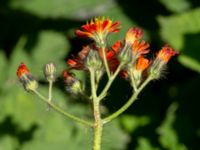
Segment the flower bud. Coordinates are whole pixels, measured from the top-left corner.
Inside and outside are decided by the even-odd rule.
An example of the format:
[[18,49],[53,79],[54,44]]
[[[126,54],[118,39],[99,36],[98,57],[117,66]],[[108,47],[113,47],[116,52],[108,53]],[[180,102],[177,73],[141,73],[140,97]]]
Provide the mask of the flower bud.
[[73,94],[77,94],[82,93],[83,90],[81,82],[77,79],[75,78],[73,74],[66,70],[64,71],[63,72],[63,78],[66,85],[66,90],[71,93]]
[[118,60],[119,59],[121,63],[125,64],[129,63],[132,59],[132,52],[130,47],[125,45],[123,49],[121,51],[118,56]]
[[16,73],[19,79],[19,80],[22,84],[24,86],[25,90],[30,91],[36,90],[38,86],[38,82],[37,82],[29,71],[24,63],[21,63],[19,67],[18,68]]
[[92,68],[96,70],[100,70],[102,67],[102,61],[100,57],[98,52],[95,50],[93,50],[91,49],[86,59],[85,66],[86,64],[87,68]]
[[56,68],[54,64],[54,63],[51,62],[49,63],[44,66],[44,71],[43,69],[44,73],[44,74],[47,80],[50,81],[54,82],[56,77],[55,78]]

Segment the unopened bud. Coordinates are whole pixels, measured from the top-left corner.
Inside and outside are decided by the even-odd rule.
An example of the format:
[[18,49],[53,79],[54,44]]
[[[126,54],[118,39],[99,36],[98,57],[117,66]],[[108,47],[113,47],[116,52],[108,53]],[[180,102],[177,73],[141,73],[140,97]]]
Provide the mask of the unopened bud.
[[86,62],[85,63],[88,68],[92,68],[96,70],[98,70],[102,68],[102,61],[100,57],[98,52],[95,50],[90,50],[90,51],[86,59]]
[[24,86],[25,90],[30,91],[35,91],[33,90],[37,89],[38,85],[38,82],[37,82],[29,71],[24,63],[21,63],[19,67],[18,68],[16,73],[19,79],[19,80],[22,84]]
[[132,59],[132,54],[131,47],[130,47],[126,45],[125,46],[120,53],[119,52],[118,58],[120,61],[120,62],[125,64],[129,63]]
[[77,94],[82,93],[83,90],[82,85],[80,81],[74,77],[74,75],[66,70],[64,71],[63,72],[63,78],[66,85],[66,90],[71,93],[73,94]]
[[43,69],[44,73],[44,74],[47,80],[50,81],[55,81],[55,77],[56,79],[55,75],[56,71],[56,67],[55,67],[54,63],[51,62],[49,63],[44,66],[44,71]]

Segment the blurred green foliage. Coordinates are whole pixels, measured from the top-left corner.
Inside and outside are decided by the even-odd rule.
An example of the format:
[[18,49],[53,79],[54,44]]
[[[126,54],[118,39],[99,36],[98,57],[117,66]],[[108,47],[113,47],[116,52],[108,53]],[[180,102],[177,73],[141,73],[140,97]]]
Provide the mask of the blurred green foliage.
[[[103,138],[103,149],[108,150],[187,150],[196,150],[200,149],[200,123],[199,116],[200,112],[199,107],[200,103],[199,99],[200,67],[200,4],[199,0],[153,0],[149,1],[111,0],[105,0],[101,1],[95,0],[42,0],[0,0],[0,102],[0,150],[53,150],[57,149],[62,150],[66,149],[73,150],[87,150],[91,148],[92,142],[91,129],[71,121],[56,113],[52,110],[47,110],[47,106],[30,93],[26,93],[18,82],[15,73],[18,66],[21,62],[25,62],[33,73],[41,83],[40,89],[44,95],[47,91],[47,86],[42,73],[42,66],[52,60],[56,64],[59,76],[61,71],[65,68],[65,61],[67,57],[78,52],[88,41],[84,41],[75,37],[73,33],[75,29],[79,27],[87,20],[95,16],[104,16],[112,18],[115,21],[120,20],[121,24],[121,32],[112,36],[109,42],[111,44],[118,39],[123,40],[125,32],[132,26],[139,26],[145,30],[145,39],[152,44],[151,49],[155,52],[165,43],[169,44],[180,52],[179,56],[169,63],[168,72],[165,79],[156,81],[149,85],[139,97],[133,106],[116,120],[105,127]],[[87,119],[91,117],[91,109],[89,105],[79,97],[72,97],[63,90],[65,90],[59,78],[54,88],[53,96],[55,103],[59,105],[68,111],[76,115]],[[106,108],[104,113],[113,112],[123,104],[125,99],[130,95],[130,87],[127,82],[117,79],[109,94],[111,99],[104,102]],[[79,78],[86,79],[83,73],[76,73]]]

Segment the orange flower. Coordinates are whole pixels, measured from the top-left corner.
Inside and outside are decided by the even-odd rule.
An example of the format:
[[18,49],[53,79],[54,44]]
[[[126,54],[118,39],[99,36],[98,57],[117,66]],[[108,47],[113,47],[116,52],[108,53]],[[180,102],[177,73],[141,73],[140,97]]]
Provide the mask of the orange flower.
[[135,40],[135,41],[132,46],[132,51],[133,55],[137,56],[138,57],[143,54],[147,54],[149,51],[148,47],[149,49],[149,44],[144,41],[143,40],[140,44],[139,40]]
[[77,36],[85,38],[91,38],[97,42],[102,42],[102,40],[105,40],[106,36],[111,33],[118,32],[120,30],[119,27],[119,22],[115,22],[113,23],[110,19],[106,19],[103,17],[101,18],[95,18],[90,21],[90,23],[86,23],[88,24],[81,26],[82,30],[76,30],[76,32],[75,32]]
[[162,48],[158,53],[157,55],[157,59],[162,61],[166,64],[168,62],[171,57],[177,54],[177,52],[175,52],[172,48],[167,45],[163,47]]
[[143,32],[140,28],[134,27],[132,28],[131,28],[127,31],[125,39],[125,43],[128,44],[132,45],[135,41],[136,40],[138,40],[142,37],[143,33]]
[[149,60],[143,57],[139,57],[138,61],[137,59],[136,69],[142,71],[143,71],[148,67],[150,62],[149,61]]
[[[83,47],[83,49],[77,54],[79,55],[71,59],[69,59],[67,60],[67,64],[73,69],[83,70],[87,69],[85,65],[85,60],[91,50],[98,51],[100,58],[103,59],[102,53],[102,49],[97,47],[94,45],[90,45]],[[111,50],[105,49],[107,61],[108,61],[109,66],[111,70],[111,71],[115,71],[115,67],[116,69],[119,63],[116,57],[117,54],[120,50],[122,46],[120,41],[118,41],[112,46]]]
[[68,59],[67,62],[67,63],[71,68],[79,70],[85,69],[84,62],[84,61],[88,54],[91,49],[90,46],[87,46],[83,47],[83,48],[78,54],[78,56],[77,56],[72,59]]
[[16,73],[19,78],[23,76],[23,75],[30,74],[29,70],[28,70],[26,65],[23,63],[22,62],[18,68]]

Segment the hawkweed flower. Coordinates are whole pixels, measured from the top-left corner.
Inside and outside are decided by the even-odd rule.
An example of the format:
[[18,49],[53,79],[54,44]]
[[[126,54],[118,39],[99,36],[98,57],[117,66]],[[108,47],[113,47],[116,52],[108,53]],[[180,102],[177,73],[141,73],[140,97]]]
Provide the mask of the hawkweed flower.
[[64,70],[62,74],[64,81],[64,82],[66,86],[66,90],[71,93],[76,95],[83,92],[83,90],[81,82],[77,79],[75,78],[74,74],[73,74],[66,70]]
[[158,53],[156,57],[156,58],[151,66],[150,70],[150,74],[155,78],[159,78],[160,76],[160,75],[168,62],[172,56],[176,55],[178,53],[172,49],[172,48],[167,45],[165,45]]
[[150,62],[146,57],[145,59],[142,55],[141,57],[139,57],[135,65],[133,70],[133,74],[136,84],[137,87],[141,82],[143,78],[143,73],[148,67],[150,63]]
[[114,23],[109,19],[110,18],[106,19],[103,17],[95,18],[93,19],[85,25],[81,26],[81,30],[76,30],[76,32],[75,32],[77,36],[85,38],[89,38],[93,39],[96,43],[100,45],[104,45],[106,44],[105,42],[107,37],[110,33],[114,33],[119,31],[119,22],[114,22]]
[[19,67],[18,68],[16,73],[19,79],[19,80],[22,84],[24,86],[25,90],[29,91],[33,91],[33,90],[37,89],[38,85],[38,83],[34,78],[30,72],[27,67],[24,63],[21,63]]

